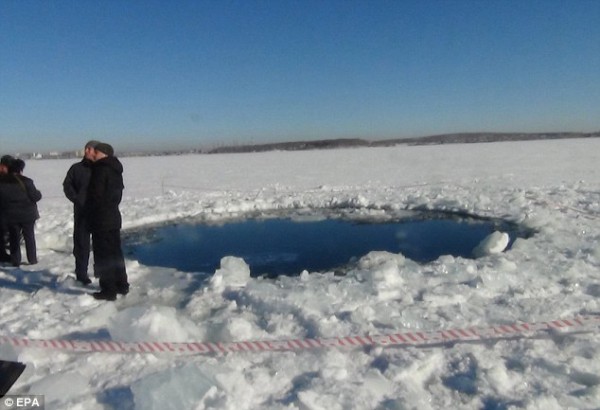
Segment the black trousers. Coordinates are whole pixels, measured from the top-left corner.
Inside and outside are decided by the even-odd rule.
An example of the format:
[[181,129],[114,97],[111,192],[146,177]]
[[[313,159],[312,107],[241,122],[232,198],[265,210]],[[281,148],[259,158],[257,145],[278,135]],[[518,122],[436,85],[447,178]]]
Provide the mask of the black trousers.
[[11,262],[14,266],[19,266],[21,263],[21,248],[20,244],[21,236],[23,236],[25,244],[27,259],[30,264],[37,264],[37,253],[34,229],[35,225],[35,221],[32,222],[22,223],[9,223],[7,226],[9,234],[9,243]]
[[88,278],[88,268],[91,245],[91,233],[89,229],[87,221],[83,213],[75,212],[74,219],[73,242],[73,254],[75,258],[75,272],[78,279],[83,279]]
[[95,276],[99,277],[99,282],[101,291],[114,294],[119,291],[128,290],[129,286],[121,244],[120,229],[104,231],[92,231],[92,245],[94,256],[94,264]]
[[8,249],[8,240],[7,229],[3,221],[0,220],[0,262],[9,262],[11,261]]

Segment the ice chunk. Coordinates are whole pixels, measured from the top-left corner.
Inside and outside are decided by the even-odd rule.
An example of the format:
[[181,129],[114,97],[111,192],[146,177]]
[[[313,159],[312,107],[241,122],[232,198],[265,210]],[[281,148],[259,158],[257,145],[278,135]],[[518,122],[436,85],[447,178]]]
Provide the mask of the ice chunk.
[[212,288],[217,289],[223,288],[228,286],[241,287],[246,285],[250,278],[250,269],[247,263],[241,258],[231,256],[222,257],[220,264],[221,268],[217,269],[210,282]]
[[185,365],[181,367],[173,368],[155,373],[136,382],[131,387],[134,398],[136,409],[187,409],[198,408],[201,403],[217,392],[216,382],[211,371],[207,371],[200,366]]
[[89,389],[89,380],[79,372],[76,371],[72,372],[64,372],[50,375],[32,384],[30,391],[38,395],[44,395],[45,404],[55,401],[67,402],[77,397],[87,393]]
[[369,270],[386,264],[391,263],[399,267],[403,266],[406,262],[406,258],[402,255],[383,251],[372,251],[365,255],[359,260],[358,265],[360,269]]
[[474,248],[473,253],[474,257],[480,257],[488,255],[500,253],[504,251],[508,245],[510,238],[508,234],[503,232],[495,231],[483,240]]

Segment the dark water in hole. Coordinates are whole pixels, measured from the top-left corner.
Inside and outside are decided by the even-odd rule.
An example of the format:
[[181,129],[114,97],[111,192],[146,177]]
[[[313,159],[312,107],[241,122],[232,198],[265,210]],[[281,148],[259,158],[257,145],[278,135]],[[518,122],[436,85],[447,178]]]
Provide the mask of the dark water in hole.
[[432,261],[444,254],[472,258],[472,251],[483,239],[496,230],[509,233],[512,242],[520,235],[514,226],[478,220],[472,221],[444,219],[409,220],[381,223],[359,223],[341,219],[330,219],[305,222],[282,218],[277,219],[249,220],[226,223],[221,225],[181,224],[160,227],[125,238],[127,256],[138,259],[143,265],[172,267],[182,271],[212,273],[219,268],[221,258],[225,256],[235,256],[243,258],[250,267],[252,276],[297,275],[306,269],[310,272],[334,270],[372,251],[388,251],[394,253],[401,253],[406,257],[420,263]]

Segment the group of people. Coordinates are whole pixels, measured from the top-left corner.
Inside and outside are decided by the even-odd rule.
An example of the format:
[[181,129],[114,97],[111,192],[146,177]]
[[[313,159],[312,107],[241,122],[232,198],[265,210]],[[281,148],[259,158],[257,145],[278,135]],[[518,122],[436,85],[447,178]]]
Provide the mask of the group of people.
[[[24,239],[28,264],[37,264],[37,253],[34,229],[36,221],[39,217],[37,202],[42,198],[42,194],[36,187],[33,180],[23,175],[25,163],[22,159],[14,158],[9,155],[5,155],[0,158],[0,262],[10,262],[15,268],[22,264],[21,245],[21,239]],[[8,253],[7,250],[7,238],[8,242]]]
[[94,276],[99,278],[100,291],[93,293],[94,299],[115,301],[117,294],[125,295],[130,291],[121,244],[120,233],[122,222],[119,206],[124,188],[123,181],[123,166],[114,153],[113,147],[109,144],[97,141],[89,141],[84,148],[84,156],[81,161],[74,164],[70,167],[63,182],[63,189],[66,196],[74,205],[73,254],[75,258],[75,267],[76,279],[84,285],[91,284],[88,271],[90,248],[94,257]]
[[[91,252],[93,252],[94,268],[94,276],[99,278],[100,291],[92,293],[93,297],[99,300],[115,301],[118,293],[124,295],[130,291],[121,244],[121,231],[122,222],[119,206],[124,188],[123,179],[123,166],[114,153],[113,147],[109,144],[97,141],[89,141],[84,148],[84,158],[70,167],[63,182],[63,189],[66,196],[74,205],[73,253],[75,258],[75,272],[77,281],[85,285],[92,283],[87,271]],[[37,254],[34,230],[35,222],[39,217],[37,202],[43,197],[32,180],[22,175],[26,164],[23,160],[6,155],[0,159],[0,262],[7,262],[15,266],[21,266],[21,239],[24,239],[27,259],[30,264],[37,264]]]

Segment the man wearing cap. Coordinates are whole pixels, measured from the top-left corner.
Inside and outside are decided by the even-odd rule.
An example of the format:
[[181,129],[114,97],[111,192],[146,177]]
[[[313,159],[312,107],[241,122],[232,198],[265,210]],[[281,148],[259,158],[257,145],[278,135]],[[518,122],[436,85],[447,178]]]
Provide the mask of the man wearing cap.
[[109,144],[100,143],[95,146],[94,157],[85,208],[92,236],[92,244],[94,256],[94,264],[95,276],[99,277],[100,291],[93,294],[95,299],[115,301],[117,294],[128,294],[129,286],[121,244],[120,230],[122,225],[122,221],[119,206],[124,188],[122,175],[123,167],[119,160],[114,156],[114,150]]
[[84,207],[86,200],[88,187],[91,174],[91,169],[95,146],[100,142],[92,140],[86,143],[82,160],[72,165],[68,171],[63,182],[63,190],[66,197],[73,203],[74,209],[73,248],[73,254],[75,258],[75,269],[76,279],[84,285],[91,283],[88,273],[88,267],[90,251],[90,233]]

